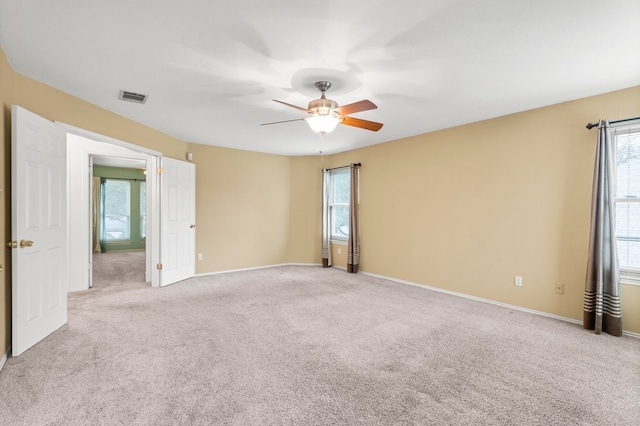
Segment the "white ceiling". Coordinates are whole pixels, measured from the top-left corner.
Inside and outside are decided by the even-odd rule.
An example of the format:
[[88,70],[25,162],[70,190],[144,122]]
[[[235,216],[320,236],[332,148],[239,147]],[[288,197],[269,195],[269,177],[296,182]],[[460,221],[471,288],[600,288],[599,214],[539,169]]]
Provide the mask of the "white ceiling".
[[[640,0],[538,0],[534,1],[492,0],[233,0],[134,0],[0,0],[0,43],[14,70],[75,96],[189,142],[289,155],[329,154],[640,84]],[[342,125],[324,137],[312,132],[304,121],[268,126],[259,123],[301,118],[307,114],[271,101],[276,99],[304,107],[319,95],[313,82],[327,79],[334,84],[327,96],[342,105],[369,98],[379,109],[358,113],[355,117],[385,123],[378,133]],[[150,95],[145,105],[118,100],[121,89]]]

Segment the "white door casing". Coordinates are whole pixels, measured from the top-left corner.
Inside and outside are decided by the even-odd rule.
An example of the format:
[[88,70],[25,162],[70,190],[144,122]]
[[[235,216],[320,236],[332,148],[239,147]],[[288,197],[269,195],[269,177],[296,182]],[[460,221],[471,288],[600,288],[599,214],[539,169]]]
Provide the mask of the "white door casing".
[[[88,276],[88,287],[93,288],[93,247],[96,245],[92,238],[96,224],[94,222],[94,205],[92,198],[94,193],[93,168],[93,157],[89,156],[88,168],[89,166],[88,178],[90,183],[89,188],[91,196],[89,198],[89,218],[90,224],[89,228],[90,242],[88,251],[89,255]],[[72,225],[69,221],[69,231],[71,235]],[[70,262],[69,267],[69,274],[71,277],[71,271],[72,267]],[[69,193],[69,205],[71,205],[71,197]],[[68,289],[71,290],[71,283],[69,283]],[[71,250],[68,251],[71,255]]]
[[161,188],[161,254],[160,285],[165,286],[192,277],[195,273],[195,164],[164,157],[162,161]]
[[[86,206],[86,210],[79,208],[71,208],[68,213],[70,257],[73,261],[69,264],[69,291],[81,291],[89,289],[90,271],[91,242],[91,217],[89,213],[91,202],[90,158],[94,155],[144,160],[148,171],[157,169],[161,153],[104,136],[62,123],[57,123],[67,130],[69,186],[69,206]],[[146,269],[145,278],[155,287],[159,287],[159,271],[154,267],[159,263],[160,243],[160,224],[158,178],[156,174],[149,172],[147,176],[147,208]]]
[[12,269],[12,355],[18,356],[67,322],[67,230],[66,131],[55,124],[14,104],[12,111],[12,199],[11,205],[12,241],[15,248],[11,248]]

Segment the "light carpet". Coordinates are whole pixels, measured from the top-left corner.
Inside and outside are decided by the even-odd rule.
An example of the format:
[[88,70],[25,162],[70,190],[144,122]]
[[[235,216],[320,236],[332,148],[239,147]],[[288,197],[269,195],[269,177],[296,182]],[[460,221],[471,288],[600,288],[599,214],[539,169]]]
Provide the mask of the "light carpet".
[[69,295],[69,323],[18,358],[10,358],[0,375],[0,424],[14,425],[470,425],[640,425],[640,339],[593,334],[577,325],[358,274],[348,274],[343,270],[301,266],[286,266],[249,271],[198,277],[158,290],[140,282],[123,282]]

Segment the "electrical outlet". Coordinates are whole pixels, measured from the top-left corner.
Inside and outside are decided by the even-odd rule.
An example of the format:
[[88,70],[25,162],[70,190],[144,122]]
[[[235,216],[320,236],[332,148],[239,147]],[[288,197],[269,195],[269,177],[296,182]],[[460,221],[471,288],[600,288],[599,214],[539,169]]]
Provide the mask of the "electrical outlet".
[[204,260],[203,259],[203,255],[202,253],[198,253],[197,258],[200,261]]
[[558,294],[564,294],[564,283],[556,283],[555,286],[555,292]]
[[514,283],[515,286],[517,286],[521,287],[523,285],[522,276],[515,276]]
[[342,252],[341,248],[338,248],[338,253],[340,256]]

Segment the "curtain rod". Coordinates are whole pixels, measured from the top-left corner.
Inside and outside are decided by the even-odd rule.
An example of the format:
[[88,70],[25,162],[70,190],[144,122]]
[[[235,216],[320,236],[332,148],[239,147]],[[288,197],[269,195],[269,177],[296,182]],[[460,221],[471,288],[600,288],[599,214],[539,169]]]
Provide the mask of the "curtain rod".
[[[322,169],[328,171],[339,169],[350,167],[350,165],[346,165],[348,166],[343,166],[327,169],[329,168]],[[361,167],[361,163],[354,163],[353,165],[357,167]]]
[[[621,123],[629,121],[640,120],[640,117],[634,117],[636,118],[631,118],[613,121],[610,121],[610,125],[611,124]],[[587,123],[586,128],[590,130],[591,129],[594,127],[598,127],[599,123]]]

